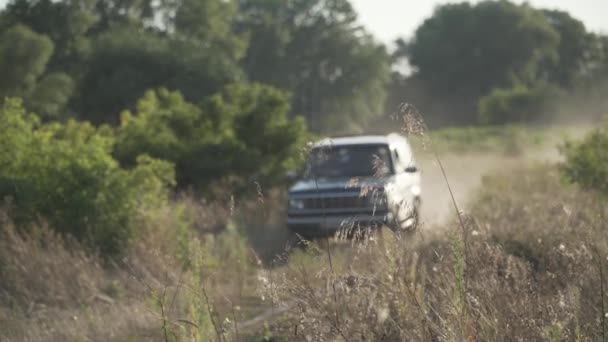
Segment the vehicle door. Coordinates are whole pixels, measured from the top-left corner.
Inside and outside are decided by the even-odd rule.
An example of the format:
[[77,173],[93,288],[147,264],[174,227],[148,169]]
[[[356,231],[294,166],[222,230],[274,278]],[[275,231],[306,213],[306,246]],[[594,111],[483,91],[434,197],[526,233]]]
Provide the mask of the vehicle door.
[[396,216],[397,222],[403,222],[411,217],[417,199],[420,195],[420,172],[418,169],[409,146],[400,144],[395,146],[392,150],[394,165],[394,189],[392,192],[393,199],[389,200],[396,207],[393,213]]

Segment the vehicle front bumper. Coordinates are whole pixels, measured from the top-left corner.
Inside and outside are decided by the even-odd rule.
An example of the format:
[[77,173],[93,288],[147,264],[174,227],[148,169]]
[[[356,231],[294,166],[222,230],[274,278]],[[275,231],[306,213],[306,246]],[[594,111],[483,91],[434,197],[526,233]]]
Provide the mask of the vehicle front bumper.
[[305,237],[323,237],[332,236],[339,232],[347,232],[357,228],[362,229],[371,228],[381,226],[389,221],[389,214],[383,212],[372,215],[367,214],[359,215],[355,215],[351,214],[345,215],[334,214],[322,216],[307,216],[289,215],[287,219],[287,226],[293,232]]

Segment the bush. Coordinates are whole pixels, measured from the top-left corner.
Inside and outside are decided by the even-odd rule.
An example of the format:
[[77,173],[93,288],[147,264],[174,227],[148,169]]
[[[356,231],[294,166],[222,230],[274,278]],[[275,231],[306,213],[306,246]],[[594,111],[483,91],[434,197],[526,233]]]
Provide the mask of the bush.
[[97,129],[86,123],[69,122],[65,124],[40,125],[37,116],[26,114],[19,100],[8,99],[0,110],[0,197],[6,200],[9,214],[18,226],[25,228],[42,219],[47,220],[52,227],[62,233],[71,235],[107,255],[120,253],[134,236],[135,223],[143,209],[157,207],[167,196],[166,187],[173,183],[173,168],[169,163],[143,156],[137,158],[136,165],[132,170],[121,169],[111,155],[113,138],[108,128]]
[[528,123],[538,121],[544,113],[550,110],[548,103],[550,99],[555,98],[555,90],[548,87],[542,87],[530,88],[522,86],[518,86],[510,89],[495,89],[488,95],[480,99],[479,104],[479,121],[484,124],[524,123]]
[[605,195],[608,194],[608,131],[605,127],[594,131],[584,138],[580,143],[568,142],[563,146],[563,150],[566,160],[562,165],[561,169],[567,180],[574,183],[578,183],[582,187],[589,190],[593,190]]
[[197,190],[208,190],[212,183],[227,179],[236,180],[232,185],[253,187],[246,182],[252,177],[266,186],[280,182],[287,170],[296,167],[300,156],[299,150],[304,145],[307,136],[303,120],[290,122],[287,118],[289,107],[288,97],[282,92],[262,85],[239,85],[226,86],[223,92],[211,97],[199,107],[186,101],[179,93],[166,90],[150,91],[139,101],[135,113],[123,112],[115,154],[123,165],[133,165],[138,155],[145,154],[175,163],[178,187],[183,188],[192,186]]

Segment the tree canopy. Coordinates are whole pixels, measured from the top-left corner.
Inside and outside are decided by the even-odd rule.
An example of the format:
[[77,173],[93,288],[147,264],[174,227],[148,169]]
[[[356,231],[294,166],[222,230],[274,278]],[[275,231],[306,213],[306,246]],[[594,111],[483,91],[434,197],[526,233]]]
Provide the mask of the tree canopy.
[[174,163],[178,185],[182,188],[193,187],[197,190],[207,190],[214,180],[227,182],[235,192],[252,185],[249,181],[254,180],[269,186],[282,182],[287,171],[296,167],[300,156],[299,149],[303,147],[307,138],[305,125],[302,120],[288,122],[289,101],[284,93],[268,86],[234,84],[226,87],[219,93],[210,97],[199,107],[187,102],[180,94],[166,90],[150,91],[138,102],[135,112],[124,111],[117,134],[116,157],[125,165],[134,165],[140,155],[145,154]]
[[[587,31],[582,22],[561,11],[537,9],[525,3],[521,5],[504,1],[483,1],[473,4],[466,2],[438,6],[432,16],[421,24],[409,42],[399,40],[393,57],[398,61],[406,58],[414,70],[411,76],[394,75],[388,105],[395,106],[397,101],[409,96],[422,108],[429,107],[432,120],[440,124],[469,124],[481,121],[494,123],[507,122],[526,117],[532,120],[550,110],[541,104],[551,102],[545,97],[559,93],[550,88],[557,88],[569,91],[577,86],[598,61],[593,55],[597,39]],[[501,107],[488,104],[501,102],[500,97],[527,101],[503,101]],[[491,114],[497,119],[488,120],[488,109],[503,108]],[[522,115],[521,110],[537,114]],[[514,107],[504,107],[508,103],[512,103]],[[524,102],[528,104],[525,109],[521,106]]]
[[383,114],[383,110],[386,88],[390,73],[390,59],[385,47],[374,40],[357,22],[357,16],[348,0],[291,0],[287,1],[265,0],[241,0],[242,17],[238,26],[241,31],[250,33],[250,44],[243,62],[244,69],[252,80],[270,84],[290,91],[293,95],[293,109],[295,113],[305,114],[313,131],[322,132],[361,129],[366,122]]
[[[4,55],[0,67],[4,76],[0,83],[0,96],[18,96],[24,99],[24,105],[46,120],[76,118],[94,123],[118,125],[121,111],[135,109],[138,100],[148,91],[163,88],[181,93],[185,100],[198,106],[229,84],[255,82],[272,86],[287,92],[291,106],[289,118],[304,117],[311,132],[331,134],[361,132],[373,122],[392,113],[402,101],[415,102],[434,124],[472,124],[482,122],[508,122],[515,118],[533,118],[537,115],[518,115],[519,107],[510,107],[504,98],[537,99],[526,111],[550,111],[541,105],[560,91],[575,92],[584,87],[590,92],[606,79],[606,37],[588,32],[581,21],[562,11],[535,8],[528,4],[489,0],[473,3],[466,2],[441,5],[417,29],[410,40],[400,39],[392,47],[377,41],[361,24],[350,0],[193,0],[11,0],[0,13],[0,49]],[[411,65],[412,74],[402,74],[399,68],[405,61]],[[491,115],[494,119],[488,120],[488,108],[502,107]]]

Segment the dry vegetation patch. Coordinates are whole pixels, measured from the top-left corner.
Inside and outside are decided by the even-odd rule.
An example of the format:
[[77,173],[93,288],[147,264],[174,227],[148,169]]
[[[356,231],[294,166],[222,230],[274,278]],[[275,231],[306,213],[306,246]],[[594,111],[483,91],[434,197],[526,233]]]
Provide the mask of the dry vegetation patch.
[[[598,340],[603,334],[604,273],[606,258],[605,205],[593,195],[563,183],[553,164],[509,168],[485,178],[464,215],[464,227],[453,221],[438,227],[425,227],[420,232],[398,239],[387,231],[363,241],[320,241],[297,247],[284,248],[290,241],[280,227],[280,214],[272,210],[282,204],[284,194],[271,192],[246,203],[207,204],[189,197],[177,200],[162,209],[142,216],[140,230],[145,231],[120,260],[101,260],[42,226],[28,233],[19,232],[5,219],[0,244],[0,340],[132,340],[207,341],[265,340],[376,341],[386,340],[461,341]],[[228,214],[226,221],[216,218],[220,212]],[[210,227],[223,226],[221,233]]]
[[[603,265],[606,255],[604,231],[603,208],[594,196],[563,184],[552,164],[508,170],[486,178],[465,219],[465,228],[455,224],[427,233],[399,240],[385,234],[384,238],[370,243],[358,245],[346,251],[316,249],[304,256],[293,257],[288,266],[274,275],[275,287],[266,287],[277,301],[296,301],[295,309],[274,328],[278,335],[298,340],[435,340],[519,341],[542,340],[594,340],[602,336],[603,298]],[[328,253],[334,252],[331,265]]]

